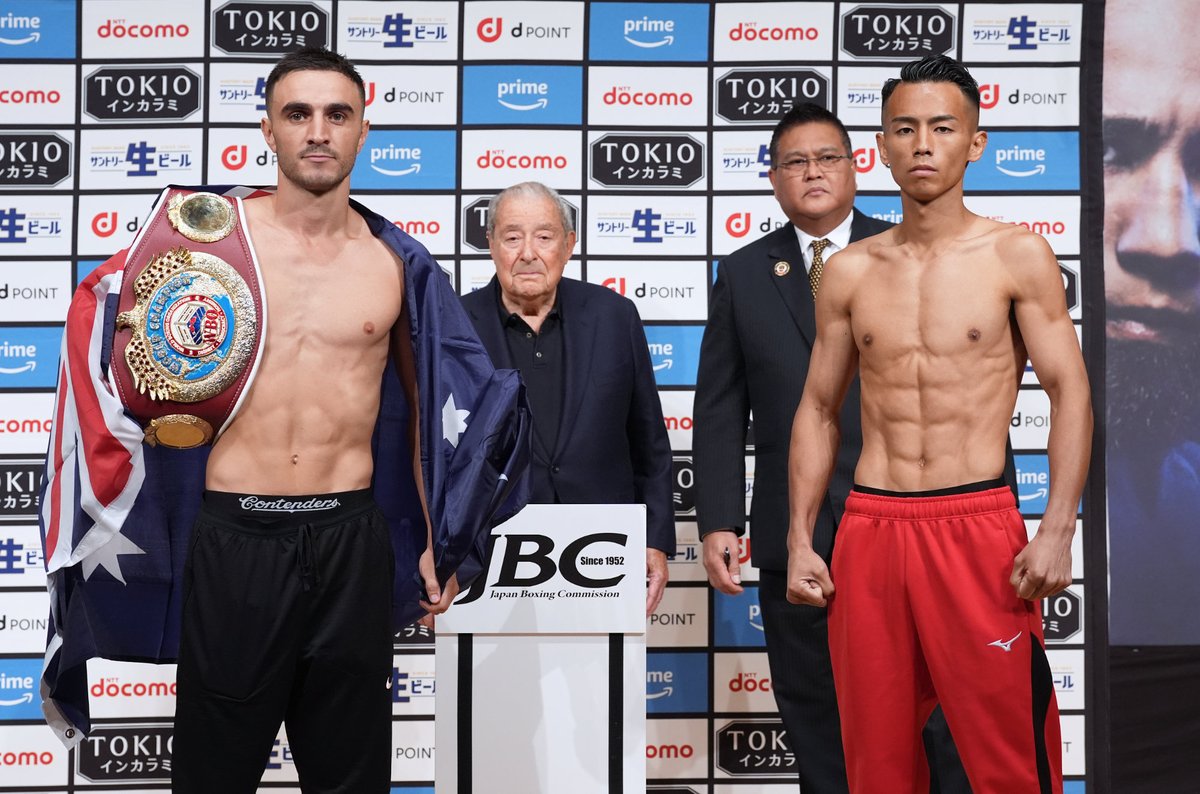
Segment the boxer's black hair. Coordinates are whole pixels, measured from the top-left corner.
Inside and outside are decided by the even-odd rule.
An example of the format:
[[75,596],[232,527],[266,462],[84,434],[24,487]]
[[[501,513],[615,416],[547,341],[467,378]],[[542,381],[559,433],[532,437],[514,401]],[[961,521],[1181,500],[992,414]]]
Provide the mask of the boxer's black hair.
[[287,54],[277,62],[267,78],[265,86],[265,104],[269,110],[273,88],[284,76],[297,71],[332,71],[344,75],[356,85],[365,106],[365,90],[364,81],[352,62],[344,56],[322,47],[314,47],[310,46],[299,49]]
[[[882,87],[882,112],[886,112],[886,107],[889,97],[901,83],[932,83],[947,82],[958,86],[978,116],[980,105],[980,95],[978,83],[971,75],[966,67],[956,60],[945,55],[940,54],[928,56],[908,63],[902,67],[899,78],[891,78],[885,81]],[[882,117],[886,125],[886,114]]]

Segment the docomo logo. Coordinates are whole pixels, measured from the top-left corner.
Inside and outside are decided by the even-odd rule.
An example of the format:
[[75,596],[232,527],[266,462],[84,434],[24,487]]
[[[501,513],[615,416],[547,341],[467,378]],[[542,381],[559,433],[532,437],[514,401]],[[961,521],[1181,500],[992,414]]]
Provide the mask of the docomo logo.
[[52,431],[53,427],[53,419],[4,419],[0,418],[0,433],[16,434],[21,433],[48,433]]
[[1060,221],[1013,221],[1014,225],[1019,225],[1026,229],[1044,236],[1048,234],[1061,235],[1065,233],[1066,227],[1064,223]]
[[775,27],[769,26],[759,27],[757,22],[739,22],[728,33],[730,41],[816,41],[819,36],[819,29],[811,27]]
[[756,673],[748,673],[740,672],[728,681],[729,692],[754,692],[759,691],[764,692],[768,692],[772,690],[771,679],[765,677],[760,679]]
[[31,751],[19,752],[9,752],[0,753],[0,767],[31,766],[51,766],[54,762],[54,754],[48,751],[36,752]]
[[[90,225],[93,233],[98,237],[108,237],[115,233],[120,221],[118,211],[103,211],[96,214],[93,218]],[[135,232],[141,224],[136,216],[126,223],[126,231]]]
[[121,697],[131,698],[152,697],[175,697],[177,683],[155,682],[149,682],[119,683],[119,679],[111,678],[100,678],[98,682],[90,687],[90,694],[94,697],[108,697],[112,698]]
[[417,220],[413,221],[397,220],[393,220],[393,224],[407,233],[414,236],[429,235],[434,235],[440,233],[442,226],[437,220],[423,221]]
[[503,21],[502,17],[489,17],[481,20],[477,27],[477,35],[483,41],[489,43],[495,42],[501,36],[502,32]]
[[113,38],[117,39],[126,38],[186,38],[190,33],[190,27],[185,24],[174,25],[168,24],[126,24],[126,19],[107,19],[98,27],[97,33],[101,39]]
[[983,84],[979,86],[980,98],[980,107],[983,109],[990,109],[995,107],[999,101],[1000,95],[1000,84]]
[[677,430],[686,430],[690,431],[693,427],[693,418],[689,416],[678,417],[674,416],[664,416],[664,422],[668,431]]
[[877,155],[876,149],[872,148],[860,148],[853,151],[854,160],[853,161],[855,170],[859,173],[868,173],[875,167]]
[[691,92],[653,92],[631,91],[629,86],[614,86],[602,95],[602,100],[605,105],[636,106],[678,106],[687,107],[693,103],[694,98]]
[[738,238],[744,237],[750,230],[751,226],[751,216],[749,212],[738,212],[730,215],[726,220],[725,227],[728,234],[733,237]]
[[245,166],[247,159],[247,147],[244,145],[230,145],[223,150],[221,156],[221,161],[223,166],[230,170],[238,170]]
[[117,227],[118,219],[118,214],[114,211],[96,213],[91,223],[91,230],[99,237],[109,237],[114,233]]
[[61,95],[59,91],[52,89],[48,91],[40,90],[0,90],[0,104],[58,104],[61,100]]
[[562,170],[570,167],[567,158],[561,155],[532,155],[518,154],[506,155],[504,149],[490,149],[476,159],[476,165],[482,169],[494,168],[499,169],[505,168],[518,169],[551,169]]
[[1063,235],[1066,231],[1066,225],[1061,221],[1009,221],[1002,216],[988,216],[992,220],[1009,223],[1020,226],[1028,230],[1044,236],[1052,234],[1055,235]]
[[601,285],[624,296],[626,288],[626,279],[623,277],[611,277],[604,279],[601,283]]
[[690,759],[694,754],[694,748],[689,744],[661,744],[659,745],[647,745],[646,750],[646,755],[647,759]]

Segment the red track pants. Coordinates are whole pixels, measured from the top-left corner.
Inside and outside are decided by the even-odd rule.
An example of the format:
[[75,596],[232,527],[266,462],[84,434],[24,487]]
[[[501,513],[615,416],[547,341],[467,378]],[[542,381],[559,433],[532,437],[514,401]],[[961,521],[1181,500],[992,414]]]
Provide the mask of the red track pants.
[[829,638],[851,793],[856,794],[923,794],[929,790],[929,772],[920,732],[936,703],[940,701],[975,794],[1059,794],[1062,790],[1060,726],[1051,675],[1043,647],[1040,603],[1019,599],[1009,583],[1014,556],[1027,544],[1026,530],[1009,488],[991,489],[945,496],[878,495],[851,491],[837,535],[831,571],[836,590],[829,607]]

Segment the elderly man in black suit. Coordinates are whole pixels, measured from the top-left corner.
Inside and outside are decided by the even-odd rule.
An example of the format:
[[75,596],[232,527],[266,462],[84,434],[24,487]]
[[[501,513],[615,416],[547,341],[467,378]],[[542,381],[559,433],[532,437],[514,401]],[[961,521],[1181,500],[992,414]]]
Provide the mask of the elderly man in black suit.
[[671,480],[672,457],[646,341],[637,309],[631,301],[604,287],[562,277],[577,238],[568,207],[555,191],[537,182],[527,182],[510,187],[491,199],[487,217],[489,247],[498,274],[484,287],[463,297],[463,303],[494,364],[520,370],[528,391],[534,426],[531,471],[531,503],[642,503],[647,507],[647,615],[657,607],[668,578],[667,556],[676,550]]
[[[755,481],[751,515],[751,558],[760,571],[759,597],[775,698],[799,768],[799,781],[804,794],[846,794],[847,782],[823,608],[789,604],[786,599],[788,507],[788,446],[792,422],[802,391],[815,334],[814,300],[825,260],[849,243],[885,231],[891,224],[868,217],[853,207],[856,189],[853,149],[843,123],[826,108],[803,103],[790,110],[775,127],[770,144],[770,180],[776,198],[791,223],[734,252],[720,261],[701,350],[694,414],[694,455],[697,512],[705,566],[712,586],[730,595],[741,593],[737,540],[745,525],[745,450],[749,417],[754,417]],[[859,385],[856,378],[843,405],[837,462],[814,534],[814,547],[828,562],[861,445]],[[945,793],[971,791],[939,709],[925,728],[934,791]]]

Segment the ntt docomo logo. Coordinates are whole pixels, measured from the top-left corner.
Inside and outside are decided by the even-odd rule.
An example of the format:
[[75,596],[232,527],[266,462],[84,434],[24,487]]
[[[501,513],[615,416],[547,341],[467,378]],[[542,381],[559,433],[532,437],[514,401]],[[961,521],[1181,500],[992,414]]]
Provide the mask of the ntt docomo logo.
[[501,169],[505,168],[518,169],[551,169],[562,170],[570,167],[567,158],[561,155],[542,155],[508,154],[503,150],[489,150],[476,159],[476,165],[481,169]]
[[112,38],[116,39],[131,38],[157,39],[168,38],[186,38],[190,33],[190,27],[185,24],[174,25],[168,24],[132,24],[122,19],[108,19],[98,27],[97,34],[102,39]]
[[605,105],[630,106],[689,106],[695,101],[691,92],[672,92],[632,91],[630,86],[614,87],[603,94],[602,100]]
[[20,419],[8,418],[0,418],[0,433],[16,434],[48,433],[53,430],[53,420],[49,419],[44,420],[24,418]]
[[816,28],[799,26],[793,27],[758,26],[756,22],[741,22],[729,30],[728,36],[731,41],[814,41],[818,39],[820,31]]
[[0,104],[58,104],[61,100],[61,93],[56,90],[0,90]]
[[748,673],[740,672],[728,681],[729,692],[770,692],[772,688],[771,679],[765,677],[760,679],[756,673]]
[[0,753],[0,767],[33,766],[51,766],[54,762],[54,755],[49,751],[37,752],[30,751],[20,752],[10,752]]
[[688,744],[662,744],[658,745],[647,745],[646,750],[646,759],[686,759],[691,758],[694,754],[694,749],[692,745]]
[[95,698],[108,697],[113,698],[172,697],[176,695],[176,682],[122,682],[118,679],[112,678],[101,678],[89,688],[90,694]]

